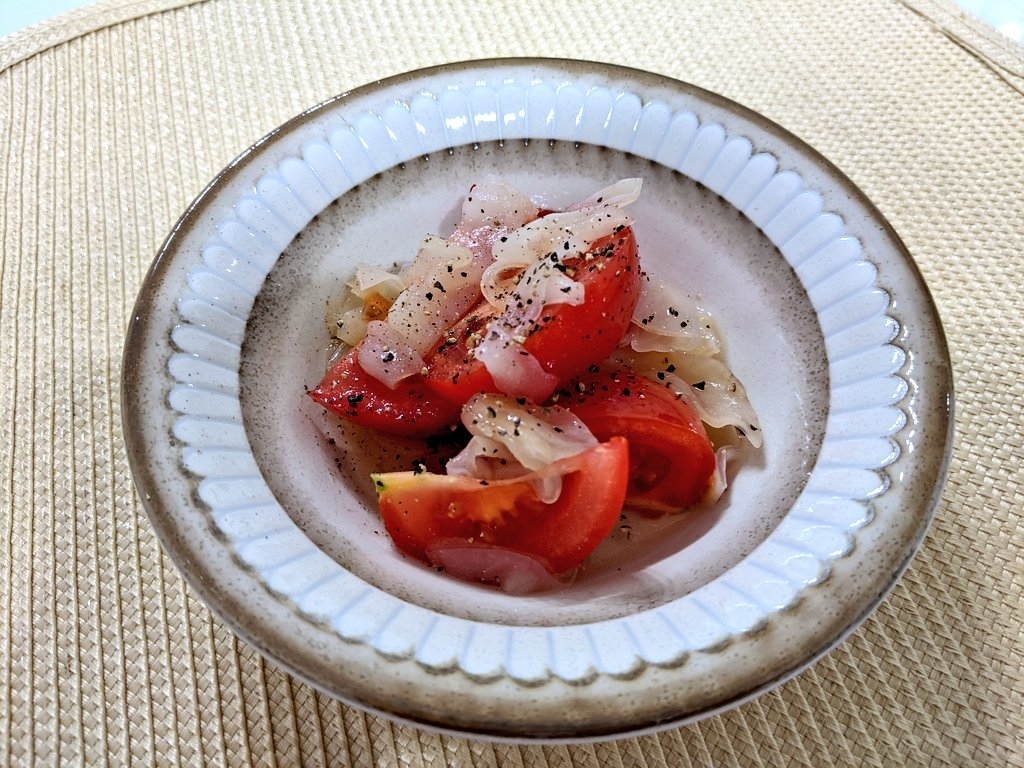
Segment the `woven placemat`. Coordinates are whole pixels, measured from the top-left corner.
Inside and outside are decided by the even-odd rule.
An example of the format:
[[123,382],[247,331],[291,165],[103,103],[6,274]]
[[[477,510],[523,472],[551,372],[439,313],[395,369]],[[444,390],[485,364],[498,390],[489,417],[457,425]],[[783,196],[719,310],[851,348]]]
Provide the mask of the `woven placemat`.
[[[5,189],[0,242],[0,764],[316,765],[497,766],[1024,765],[1024,482],[1024,255],[1024,52],[939,0],[723,2],[520,2],[512,6],[473,0],[334,2],[327,0],[239,0],[102,2],[0,41],[0,181]],[[935,523],[909,570],[877,612],[833,653],[781,687],[731,712],[660,734],[595,745],[499,746],[427,733],[345,707],[284,673],[240,641],[199,601],[161,550],[134,491],[120,430],[119,359],[132,304],[154,253],[184,208],[212,176],[249,144],[288,117],[336,93],[385,76],[445,61],[506,55],[564,56],[630,65],[686,80],[752,107],[808,141],[860,185],[906,241],[934,294],[949,336],[958,396],[955,454]]]

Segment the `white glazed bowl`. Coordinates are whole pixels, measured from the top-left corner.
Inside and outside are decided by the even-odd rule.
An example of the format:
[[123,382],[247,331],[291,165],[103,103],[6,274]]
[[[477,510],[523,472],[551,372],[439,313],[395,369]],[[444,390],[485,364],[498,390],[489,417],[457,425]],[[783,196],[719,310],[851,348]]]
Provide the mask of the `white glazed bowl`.
[[[911,258],[877,211],[844,176],[804,144],[760,116],[695,87],[647,73],[595,64],[541,59],[461,63],[396,77],[322,103],[271,133],[221,173],[186,212],[164,245],[140,294],[124,354],[125,437],[139,490],[162,543],[200,594],[237,633],[296,675],[352,704],[426,727],[499,740],[605,739],[680,724],[735,705],[787,678],[830,649],[876,606],[912,556],[928,525],[950,457],[952,396],[950,366],[938,315]],[[741,455],[724,498],[711,510],[638,526],[604,544],[575,583],[560,592],[516,597],[446,578],[396,552],[377,520],[369,471],[410,466],[420,448],[376,439],[323,413],[304,393],[325,369],[325,303],[337,296],[357,261],[407,262],[426,232],[448,233],[469,185],[492,172],[557,207],[625,176],[644,177],[644,195],[631,209],[645,267],[698,294],[719,322],[731,365],[746,386],[763,425],[765,448]]]

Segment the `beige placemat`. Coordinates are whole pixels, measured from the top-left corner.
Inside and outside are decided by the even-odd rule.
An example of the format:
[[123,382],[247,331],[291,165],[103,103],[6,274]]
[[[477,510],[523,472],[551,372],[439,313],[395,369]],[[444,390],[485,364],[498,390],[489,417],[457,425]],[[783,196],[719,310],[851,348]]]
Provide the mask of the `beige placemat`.
[[[351,2],[308,0],[105,1],[0,41],[0,179],[4,192],[0,255],[0,764],[314,765],[495,766],[1024,765],[1024,526],[1024,416],[1024,202],[1024,53],[938,0],[831,2],[603,2],[523,0],[515,5],[466,0]],[[744,103],[805,138],[863,187],[908,244],[933,291],[950,338],[958,396],[955,456],[935,524],[909,571],[874,616],[827,658],[778,689],[729,713],[667,733],[603,744],[550,747],[495,745],[429,734],[345,707],[284,674],[234,637],[196,598],[161,551],[133,489],[120,432],[119,382],[121,346],[135,295],[157,247],[190,200],[235,155],[285,118],[331,95],[377,78],[444,61],[498,55],[555,55],[631,65],[684,79]]]

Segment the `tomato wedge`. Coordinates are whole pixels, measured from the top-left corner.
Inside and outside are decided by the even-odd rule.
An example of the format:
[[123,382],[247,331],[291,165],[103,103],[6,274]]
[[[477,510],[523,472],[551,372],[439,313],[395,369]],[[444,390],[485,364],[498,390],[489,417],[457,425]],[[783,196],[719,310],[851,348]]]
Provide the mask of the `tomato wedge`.
[[437,434],[458,423],[460,407],[434,395],[425,385],[421,374],[402,380],[394,390],[366,372],[358,363],[358,346],[351,349],[335,363],[317,386],[308,392],[309,396],[328,410],[345,419],[384,433],[413,437],[425,437]]
[[[630,322],[639,297],[641,274],[636,240],[632,228],[627,227],[595,242],[588,253],[565,261],[564,266],[573,279],[584,286],[584,302],[578,305],[557,304],[546,307],[543,315],[527,334],[521,346],[537,359],[543,369],[556,377],[563,384],[592,365],[600,363],[617,347]],[[476,393],[497,391],[491,375],[472,351],[487,323],[498,312],[485,304],[471,312],[446,334],[446,339],[427,359],[426,386],[440,396],[461,405]]]
[[599,440],[608,440],[615,436],[624,436],[629,442],[629,478],[625,505],[650,516],[683,510],[699,502],[708,489],[716,468],[716,455],[701,420],[690,406],[661,384],[629,371],[602,369],[578,379],[570,394],[559,398],[559,404],[569,408]]
[[[411,472],[374,474],[380,515],[395,545],[403,552],[428,563],[430,549],[448,544],[514,551],[538,560],[554,575],[577,567],[611,531],[620,515],[628,480],[628,447],[625,439],[619,437],[557,462],[537,472],[510,480],[483,481],[474,478]],[[530,480],[553,475],[562,476],[562,489],[557,499],[549,504],[539,498]]]

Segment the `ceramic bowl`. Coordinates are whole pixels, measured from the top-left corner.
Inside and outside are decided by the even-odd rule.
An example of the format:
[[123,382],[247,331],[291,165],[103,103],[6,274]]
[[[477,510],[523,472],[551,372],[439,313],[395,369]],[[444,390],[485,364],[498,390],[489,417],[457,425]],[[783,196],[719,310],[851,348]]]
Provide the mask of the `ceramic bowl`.
[[[139,296],[124,354],[124,429],[137,486],[160,541],[199,594],[240,636],[295,675],[353,705],[428,728],[491,739],[558,741],[608,738],[673,727],[734,706],[784,681],[836,645],[874,609],[907,564],[928,526],[950,458],[952,397],[950,363],[937,311],[909,254],[879,212],[851,182],[811,148],[756,113],[699,88],[649,73],[597,64],[548,60],[465,62],[389,78],[322,103],[271,132],[217,176],[181,218],[158,255]],[[734,461],[728,490],[713,508],[624,528],[603,544],[574,583],[553,592],[518,597],[448,578],[395,551],[377,516],[369,472],[410,466],[418,447],[373,437],[324,413],[304,393],[323,375],[328,341],[325,311],[359,262],[398,263],[410,260],[424,234],[450,232],[470,184],[494,173],[556,208],[623,177],[642,176],[645,191],[631,209],[645,267],[700,298],[719,323],[729,363],[745,385],[761,421],[765,444]]]

